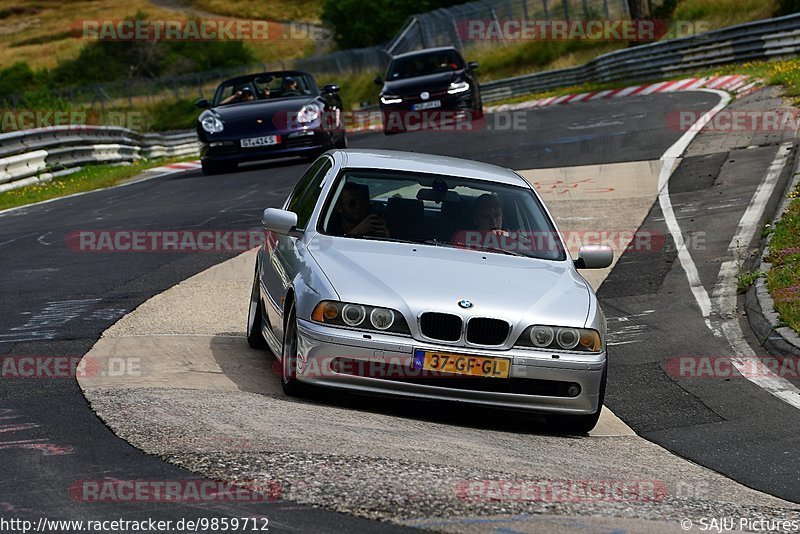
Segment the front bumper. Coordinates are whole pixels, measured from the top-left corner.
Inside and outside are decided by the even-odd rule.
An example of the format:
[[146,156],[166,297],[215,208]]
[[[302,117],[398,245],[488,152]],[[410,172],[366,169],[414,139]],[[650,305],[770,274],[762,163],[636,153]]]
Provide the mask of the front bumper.
[[[288,131],[270,132],[263,135],[281,135],[281,142],[275,145],[253,148],[241,148],[241,138],[209,139],[204,137],[201,149],[201,161],[215,162],[238,163],[276,158],[313,155],[331,149],[334,145],[332,136],[329,132],[320,130],[296,131]],[[256,135],[246,135],[240,137],[256,137]]]
[[[553,353],[520,349],[501,351],[436,345],[417,341],[405,336],[370,333],[330,327],[298,319],[298,381],[314,385],[371,394],[390,395],[429,400],[445,400],[542,413],[577,415],[594,413],[598,410],[599,397],[606,361],[606,353],[560,359],[555,359]],[[435,350],[452,353],[512,359],[509,378],[495,378],[477,379],[470,377],[441,378],[437,376],[415,377],[409,380],[394,379],[400,369],[411,369],[416,349]],[[341,363],[349,360],[374,363],[372,369],[380,370],[382,377],[356,375],[342,370]],[[562,394],[568,384],[577,384],[581,390],[575,397]],[[497,387],[485,387],[490,382],[496,383]]]

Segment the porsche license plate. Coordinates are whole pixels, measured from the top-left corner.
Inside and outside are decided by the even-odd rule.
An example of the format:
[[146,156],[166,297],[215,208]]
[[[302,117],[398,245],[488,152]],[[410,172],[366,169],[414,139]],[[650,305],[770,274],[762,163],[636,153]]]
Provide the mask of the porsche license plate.
[[241,140],[241,147],[244,148],[258,147],[274,145],[280,143],[280,136],[276,135],[269,136],[265,136],[253,138],[247,138]]
[[412,110],[420,110],[437,108],[441,107],[441,100],[433,100],[435,101],[424,102],[412,105]]
[[448,373],[481,377],[508,378],[510,370],[510,359],[457,354],[434,351],[415,350],[414,368]]

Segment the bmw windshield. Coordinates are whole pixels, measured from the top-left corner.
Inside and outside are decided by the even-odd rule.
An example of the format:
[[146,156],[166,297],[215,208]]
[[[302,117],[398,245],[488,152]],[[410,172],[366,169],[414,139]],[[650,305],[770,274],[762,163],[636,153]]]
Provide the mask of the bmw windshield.
[[531,190],[522,187],[450,176],[430,175],[395,171],[358,169],[344,171],[332,189],[319,222],[319,230],[325,234],[344,237],[409,242],[429,245],[454,247],[559,261],[565,259],[565,252],[551,220]]

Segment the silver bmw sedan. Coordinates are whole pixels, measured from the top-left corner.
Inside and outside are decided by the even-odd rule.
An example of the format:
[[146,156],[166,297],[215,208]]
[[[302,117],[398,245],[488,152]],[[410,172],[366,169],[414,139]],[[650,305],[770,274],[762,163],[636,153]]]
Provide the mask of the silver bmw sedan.
[[595,294],[576,269],[608,267],[612,261],[612,250],[604,246],[583,246],[573,261],[546,207],[534,189],[514,171],[473,161],[414,153],[378,150],[333,150],[316,159],[301,179],[281,209],[267,208],[262,218],[267,237],[257,256],[247,324],[248,343],[255,348],[269,348],[279,359],[283,389],[287,395],[299,395],[312,385],[372,394],[458,402],[539,413],[558,430],[582,433],[594,428],[603,404],[607,370],[606,321]]

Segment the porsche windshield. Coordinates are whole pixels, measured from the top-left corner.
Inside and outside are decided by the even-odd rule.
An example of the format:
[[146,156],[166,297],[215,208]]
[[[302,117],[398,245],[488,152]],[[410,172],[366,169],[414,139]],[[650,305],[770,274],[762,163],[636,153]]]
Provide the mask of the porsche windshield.
[[317,88],[312,78],[305,74],[294,72],[274,72],[233,79],[220,85],[215,94],[213,106],[245,103],[259,101],[301,96],[312,96],[317,94]]
[[439,246],[455,247],[554,260],[564,260],[566,255],[551,220],[531,190],[522,187],[450,176],[429,175],[398,171],[360,170],[344,170],[331,191],[318,227],[324,234],[356,238],[410,242]]

